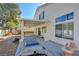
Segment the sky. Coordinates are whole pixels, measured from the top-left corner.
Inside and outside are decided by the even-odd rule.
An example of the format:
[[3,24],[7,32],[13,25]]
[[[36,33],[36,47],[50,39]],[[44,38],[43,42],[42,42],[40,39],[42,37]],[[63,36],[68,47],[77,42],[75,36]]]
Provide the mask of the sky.
[[35,12],[38,6],[43,5],[39,3],[21,3],[19,4],[18,4],[21,11],[21,18],[28,19],[33,19]]

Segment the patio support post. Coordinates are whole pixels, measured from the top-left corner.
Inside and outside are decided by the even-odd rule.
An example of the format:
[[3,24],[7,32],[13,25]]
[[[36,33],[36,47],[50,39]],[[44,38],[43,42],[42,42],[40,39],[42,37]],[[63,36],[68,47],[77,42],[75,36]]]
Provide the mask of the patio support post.
[[24,27],[23,29],[24,25],[24,21],[22,21],[21,26],[21,41],[23,41],[24,37]]
[[23,49],[23,44],[24,36],[24,32],[23,28],[24,26],[24,22],[22,20],[20,24],[21,32],[21,39],[20,39],[18,47],[16,52],[16,56],[19,56],[21,52]]

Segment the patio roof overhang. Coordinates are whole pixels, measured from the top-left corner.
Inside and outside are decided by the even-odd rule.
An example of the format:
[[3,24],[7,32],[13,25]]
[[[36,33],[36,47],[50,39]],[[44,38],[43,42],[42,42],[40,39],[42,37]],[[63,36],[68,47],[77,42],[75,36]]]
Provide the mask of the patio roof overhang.
[[24,27],[29,28],[40,25],[46,23],[50,23],[50,21],[48,20],[36,20],[32,19],[34,20],[25,19],[21,19],[21,25],[20,23],[21,27],[21,36],[22,40],[20,41],[23,41],[24,37],[24,30],[23,29]]
[[35,19],[31,20],[25,19],[20,21],[24,21],[24,26],[29,27],[37,26],[45,23],[49,23],[51,21],[45,20],[33,20]]

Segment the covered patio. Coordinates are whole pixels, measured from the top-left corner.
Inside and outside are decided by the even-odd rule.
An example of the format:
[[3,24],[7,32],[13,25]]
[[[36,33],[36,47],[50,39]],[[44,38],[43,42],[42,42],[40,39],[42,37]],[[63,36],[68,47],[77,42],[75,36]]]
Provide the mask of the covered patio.
[[21,22],[21,26],[20,24],[21,28],[20,26],[21,30],[21,33],[23,33],[27,35],[28,34],[35,34],[35,30],[36,28],[34,27],[39,26],[40,26],[44,24],[51,22],[47,20],[36,20],[32,19],[34,20],[26,19],[22,19]]
[[21,33],[21,39],[19,45],[17,49],[16,55],[22,50],[24,37],[25,36],[24,32],[26,32],[26,34],[29,34],[25,37],[29,36],[34,35],[34,32],[35,26],[41,25],[40,26],[43,24],[51,22],[47,20],[33,20],[21,19],[20,25]]

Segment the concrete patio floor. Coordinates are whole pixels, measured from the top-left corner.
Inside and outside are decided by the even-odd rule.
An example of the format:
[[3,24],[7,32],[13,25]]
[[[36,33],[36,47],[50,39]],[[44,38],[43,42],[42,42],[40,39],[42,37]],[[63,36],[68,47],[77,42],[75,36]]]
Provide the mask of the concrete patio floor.
[[[62,48],[63,46],[52,41],[49,40],[49,41],[44,41],[38,37],[34,36],[25,37],[25,39],[34,39],[34,40],[37,40],[39,42],[41,47],[43,47],[45,50],[44,51],[45,51],[45,53],[47,53],[49,56],[62,56],[63,54]],[[29,52],[29,50],[27,50],[27,47],[23,46],[18,47],[20,49],[20,48],[23,48],[23,50],[21,50],[21,51],[19,50],[19,51],[17,50],[19,53],[18,53],[18,56],[21,53],[21,56],[23,56],[23,55],[27,55],[27,53],[26,53],[28,51]],[[24,40],[23,44],[27,40]],[[38,50],[39,53],[41,50]],[[36,49],[38,49],[37,47]],[[26,51],[26,52],[25,52]]]

